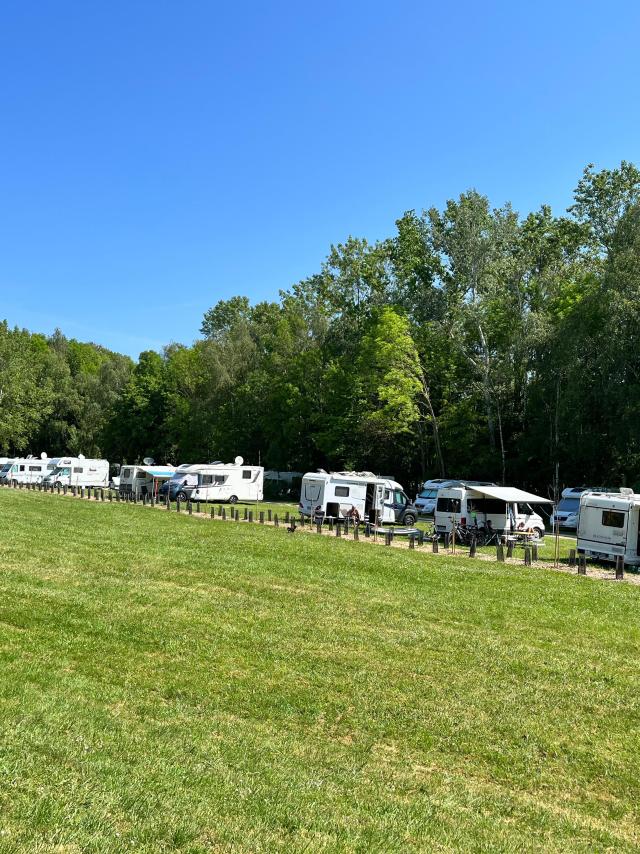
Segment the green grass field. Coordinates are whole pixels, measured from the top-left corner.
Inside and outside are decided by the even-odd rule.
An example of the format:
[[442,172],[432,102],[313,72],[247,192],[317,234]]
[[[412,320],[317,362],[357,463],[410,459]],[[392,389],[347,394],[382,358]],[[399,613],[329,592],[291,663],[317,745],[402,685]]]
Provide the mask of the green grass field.
[[2,675],[0,703],[0,852],[477,851],[636,851],[640,846],[640,667],[640,588],[531,568],[440,557],[247,524],[214,521],[135,506],[100,504],[42,494],[0,490],[0,632]]

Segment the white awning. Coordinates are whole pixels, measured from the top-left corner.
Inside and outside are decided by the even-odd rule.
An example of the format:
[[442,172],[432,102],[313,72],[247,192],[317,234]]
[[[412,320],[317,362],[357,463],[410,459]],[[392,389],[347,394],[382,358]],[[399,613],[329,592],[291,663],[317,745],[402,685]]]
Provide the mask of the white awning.
[[485,496],[509,502],[540,504],[544,503],[553,504],[552,500],[535,495],[514,487],[486,486],[476,486],[474,485],[467,488]]

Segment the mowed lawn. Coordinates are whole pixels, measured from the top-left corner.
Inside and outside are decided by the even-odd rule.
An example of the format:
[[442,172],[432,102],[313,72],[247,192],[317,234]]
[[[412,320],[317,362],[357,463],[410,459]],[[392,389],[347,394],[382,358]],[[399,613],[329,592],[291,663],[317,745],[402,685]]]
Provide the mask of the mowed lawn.
[[640,845],[640,588],[530,568],[439,557],[254,525],[199,519],[138,506],[100,504],[43,494],[0,490],[0,637],[2,674],[0,704],[0,851],[58,852],[161,851],[409,851],[636,850]]

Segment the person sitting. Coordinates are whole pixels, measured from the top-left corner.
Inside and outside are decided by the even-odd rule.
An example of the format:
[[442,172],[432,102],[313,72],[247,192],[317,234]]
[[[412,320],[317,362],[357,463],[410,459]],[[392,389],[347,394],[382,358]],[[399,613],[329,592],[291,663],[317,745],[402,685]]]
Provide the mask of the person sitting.
[[353,522],[353,524],[358,524],[360,521],[360,516],[359,512],[356,507],[352,505],[349,511],[345,514],[345,518],[346,518]]

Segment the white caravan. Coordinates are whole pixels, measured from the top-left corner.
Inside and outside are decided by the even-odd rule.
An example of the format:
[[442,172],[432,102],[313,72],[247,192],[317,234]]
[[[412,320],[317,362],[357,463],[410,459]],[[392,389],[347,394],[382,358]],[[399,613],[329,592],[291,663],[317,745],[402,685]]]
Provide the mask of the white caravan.
[[545,523],[541,516],[533,510],[532,504],[553,504],[549,500],[512,487],[460,483],[458,486],[444,487],[439,490],[435,514],[435,523],[436,531],[440,536],[451,532],[455,525],[489,527],[499,534],[523,532],[532,532],[539,538],[544,537]]
[[175,472],[175,466],[149,464],[139,465],[129,465],[123,464],[120,470],[119,481],[119,494],[124,495],[134,495],[138,497],[146,495],[157,495],[161,483],[171,478]]
[[7,462],[2,468],[0,472],[0,482],[11,484],[18,484],[22,483],[29,484],[42,482],[47,475],[55,468],[58,458],[49,459],[44,453],[40,458],[30,457],[17,459],[12,462]]
[[553,528],[557,520],[559,527],[570,529],[577,530],[578,526],[580,509],[580,500],[582,495],[588,493],[615,493],[616,490],[609,489],[602,487],[586,487],[570,487],[563,490],[561,494],[561,499],[558,504],[555,511],[550,520]]
[[581,495],[577,537],[577,552],[602,560],[614,560],[619,556],[623,556],[625,564],[640,565],[640,495],[634,494],[631,489],[622,487],[619,493],[588,492]]
[[109,483],[109,461],[101,459],[87,459],[82,454],[77,457],[62,457],[57,459],[55,466],[44,479],[44,483],[62,487],[66,486],[87,487],[107,487]]
[[191,493],[191,501],[218,502],[228,502],[233,504],[239,501],[261,501],[263,497],[264,468],[260,466],[253,466],[245,464],[243,458],[238,455],[233,463],[226,464],[218,463],[207,465],[197,466],[197,484]]
[[304,516],[317,517],[343,518],[355,508],[361,521],[378,524],[383,523],[399,523],[405,525],[414,525],[417,518],[417,511],[400,484],[392,480],[380,477],[370,472],[345,472],[329,473],[322,471],[314,473],[306,473],[302,479],[299,509]]

